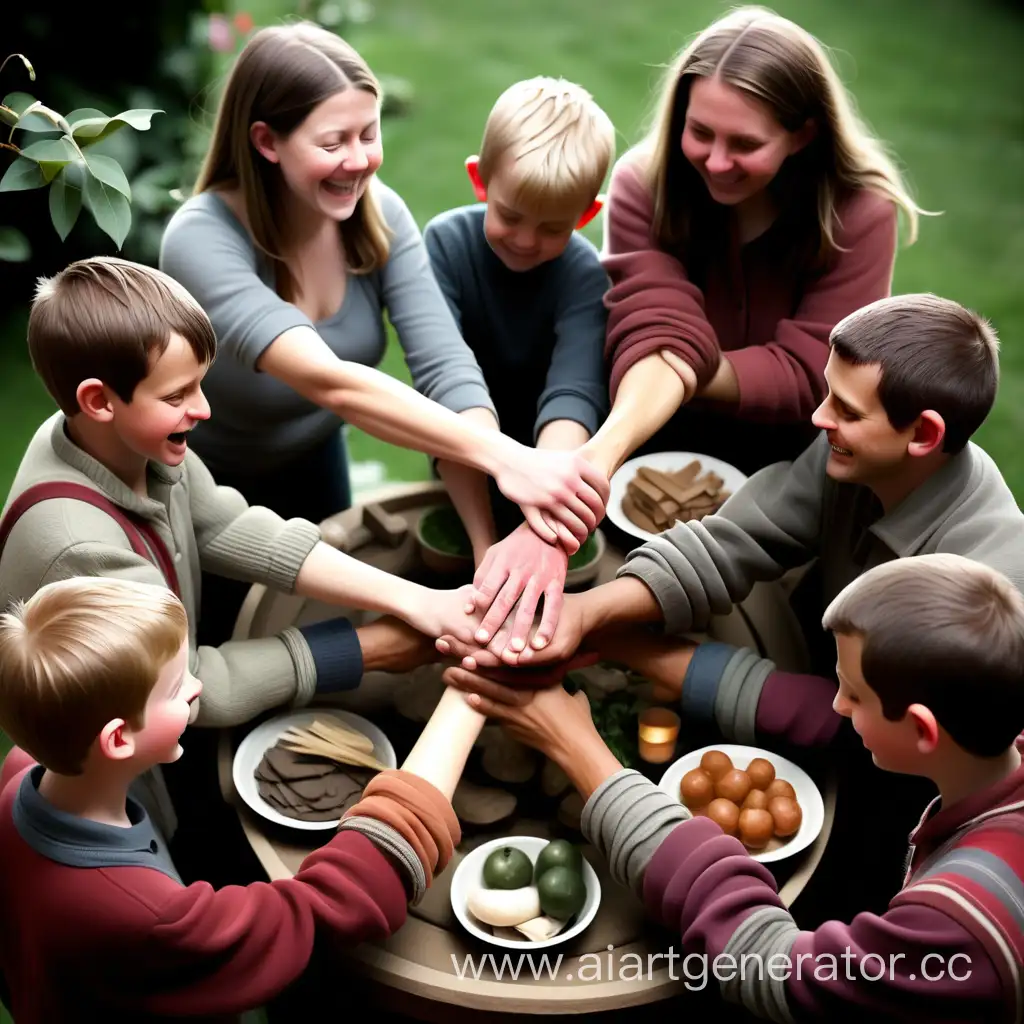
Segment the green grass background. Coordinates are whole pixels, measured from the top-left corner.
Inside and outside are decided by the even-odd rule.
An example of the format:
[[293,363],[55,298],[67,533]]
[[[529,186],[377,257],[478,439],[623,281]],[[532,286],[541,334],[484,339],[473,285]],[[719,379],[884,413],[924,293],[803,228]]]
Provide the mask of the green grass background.
[[[1024,81],[1019,56],[1024,50],[1024,21],[1011,4],[985,0],[781,0],[773,9],[795,20],[828,44],[866,119],[892,147],[905,167],[920,205],[942,215],[923,219],[920,241],[897,256],[895,292],[933,291],[971,306],[990,318],[1002,338],[1002,380],[997,406],[975,439],[995,457],[1019,501],[1024,497],[1024,287]],[[422,227],[434,213],[472,200],[462,161],[478,149],[482,124],[494,99],[512,81],[537,74],[561,75],[584,84],[616,122],[620,153],[640,137],[662,67],[680,45],[728,7],[708,0],[636,0],[602,4],[589,0],[377,0],[374,18],[348,36],[378,73],[404,76],[416,91],[409,115],[385,123],[383,179],[405,198]],[[0,485],[6,490],[26,442],[53,406],[31,372],[23,344],[28,295],[21,309],[0,326],[0,404],[6,428],[0,435]],[[390,479],[420,479],[428,475],[425,457],[392,448],[353,430],[351,440],[354,459],[384,461]],[[261,26],[295,14],[295,6],[274,0],[236,0]],[[393,337],[382,368],[408,380],[400,349]],[[600,243],[600,224],[587,233]]]

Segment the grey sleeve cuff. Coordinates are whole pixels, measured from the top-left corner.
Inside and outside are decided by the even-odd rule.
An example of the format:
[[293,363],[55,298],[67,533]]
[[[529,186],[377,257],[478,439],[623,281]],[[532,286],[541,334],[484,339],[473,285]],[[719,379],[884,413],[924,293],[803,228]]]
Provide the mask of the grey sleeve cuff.
[[559,420],[571,420],[583,426],[591,437],[596,432],[602,417],[601,413],[595,405],[582,396],[571,393],[556,393],[540,399],[534,434],[535,444],[540,433],[547,424]]
[[312,550],[321,539],[320,528],[313,523],[302,519],[293,519],[287,521],[271,552],[268,579],[269,584],[288,593],[293,593],[296,579],[304,562]]
[[747,744],[754,743],[757,737],[756,722],[759,703],[764,684],[768,676],[775,668],[774,663],[748,648],[738,648],[735,652],[723,672],[715,701],[715,718],[724,738]]
[[799,931],[790,913],[783,908],[771,906],[758,909],[745,918],[726,944],[723,954],[731,958],[729,964],[743,965],[745,956],[748,963],[756,966],[754,970],[736,970],[725,980],[719,980],[723,998],[735,1004],[741,1004],[756,1015],[783,1024],[795,1024],[786,999],[786,981],[789,971],[783,970],[773,973],[772,968],[786,968],[791,966],[791,952]]
[[692,818],[690,811],[635,770],[625,768],[605,781],[592,795],[584,807],[581,818],[581,829],[586,839],[595,846],[608,862],[611,875],[619,883],[629,887],[638,896],[642,897],[644,873],[654,853],[671,831],[681,823]]
[[380,849],[394,858],[399,864],[405,877],[407,891],[410,895],[410,901],[414,906],[421,901],[427,890],[426,876],[421,861],[409,843],[397,830],[374,818],[363,816],[355,816],[341,820],[338,830],[350,829],[364,834]]
[[435,391],[427,396],[455,413],[459,413],[471,408],[485,408],[492,412],[497,420],[496,409],[487,389],[483,384],[470,381],[464,381],[442,391]]
[[616,577],[633,576],[639,579],[650,589],[662,612],[665,632],[671,635],[683,634],[693,628],[693,612],[684,587],[663,561],[650,547],[650,541],[628,554],[626,563],[616,572]]
[[294,664],[296,683],[295,695],[292,702],[292,707],[302,707],[309,704],[316,692],[317,676],[317,667],[308,643],[298,627],[289,627],[277,636],[284,644]]

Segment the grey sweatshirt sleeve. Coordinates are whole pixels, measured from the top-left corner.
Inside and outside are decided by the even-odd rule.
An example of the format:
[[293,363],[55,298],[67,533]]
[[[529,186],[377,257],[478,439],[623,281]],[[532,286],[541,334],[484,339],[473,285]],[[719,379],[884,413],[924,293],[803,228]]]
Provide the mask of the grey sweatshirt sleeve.
[[659,602],[668,633],[706,630],[712,616],[728,613],[734,605],[747,597],[756,582],[778,580],[787,570],[805,564],[818,554],[822,528],[822,514],[828,445],[824,433],[792,463],[784,462],[768,466],[752,476],[714,515],[677,525],[631,552],[618,574],[641,578]]
[[692,817],[690,811],[635,770],[623,769],[605,781],[591,796],[584,807],[581,818],[581,829],[584,836],[606,859],[613,879],[628,887],[641,897],[645,869],[656,850],[675,827]]
[[221,200],[211,194],[203,194],[190,200],[171,218],[162,240],[158,266],[185,287],[206,311],[217,335],[219,358],[230,357],[252,371],[265,349],[284,331],[297,326],[315,327],[312,321],[296,307],[279,296],[260,278],[256,251],[246,232]]
[[604,371],[604,349],[607,319],[603,298],[610,283],[596,249],[583,239],[575,239],[565,277],[561,284],[555,324],[556,340],[546,380],[546,386],[539,399],[534,442],[544,427],[552,421],[566,419],[580,423],[592,437],[608,413],[607,378]]
[[401,343],[414,385],[421,393],[455,412],[480,407],[495,411],[480,369],[471,351],[465,342],[431,268],[420,232],[407,206],[394,191],[377,181],[375,185],[385,219],[393,233],[390,243],[390,255],[380,274],[383,304]]

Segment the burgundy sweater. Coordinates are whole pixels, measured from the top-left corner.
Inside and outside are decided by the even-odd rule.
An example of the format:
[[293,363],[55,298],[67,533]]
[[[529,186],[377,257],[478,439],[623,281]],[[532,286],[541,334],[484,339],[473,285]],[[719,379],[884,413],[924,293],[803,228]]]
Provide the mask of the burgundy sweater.
[[809,276],[788,268],[792,242],[780,221],[747,245],[733,244],[719,263],[709,266],[703,288],[696,286],[681,261],[659,248],[652,238],[653,201],[635,152],[622,158],[613,170],[608,197],[603,264],[613,284],[604,299],[609,310],[605,355],[610,365],[612,399],[625,372],[639,360],[660,349],[671,349],[695,369],[700,387],[712,378],[722,352],[727,352],[738,379],[740,398],[734,412],[743,420],[806,423],[826,393],[823,375],[832,327],[850,312],[890,294],[897,241],[897,212],[893,203],[875,192],[862,190],[839,205],[835,240],[839,249],[824,272]]
[[[604,782],[585,804],[582,823],[584,835],[606,856],[613,876],[642,896],[651,916],[682,936],[682,956],[704,956],[709,982],[759,1016],[786,1022],[928,1022],[932,1024],[1022,1021],[1021,964],[1024,954],[1024,766],[999,783],[943,809],[933,800],[912,835],[905,883],[882,916],[862,912],[849,924],[832,920],[813,931],[801,931],[780,900],[772,873],[708,817],[693,817],[680,803],[633,770],[623,770]],[[699,647],[683,685],[683,715],[717,723],[726,738],[752,742],[772,740],[811,746],[829,746],[844,720],[831,707],[837,684],[825,678],[782,672],[750,650],[708,643]],[[1024,734],[1016,743],[1024,754]],[[739,980],[746,955],[745,981]]]
[[387,937],[405,922],[408,896],[398,871],[376,845],[359,832],[344,831],[306,858],[294,879],[218,889],[201,882],[184,887],[162,872],[144,867],[69,867],[36,853],[20,835],[11,816],[16,794],[31,761],[16,749],[3,765],[0,788],[0,975],[6,984],[10,1010],[18,1024],[40,1024],[81,1019],[144,1022],[188,1017],[195,1020],[235,1019],[238,1013],[265,1003],[299,977],[308,962],[315,939],[350,944]]
[[[999,783],[939,812],[932,803],[912,837],[913,863],[904,886],[881,917],[863,912],[849,924],[833,920],[812,931],[800,931],[782,906],[770,871],[747,854],[742,844],[705,816],[679,824],[657,848],[644,876],[644,902],[655,917],[681,934],[685,953],[704,953],[711,960],[722,954],[738,959],[744,949],[781,954],[777,980],[749,988],[741,998],[748,1008],[777,1020],[877,1021],[984,1022],[1021,1021],[1021,962],[1024,955],[1024,767]],[[764,957],[767,973],[773,961]]]

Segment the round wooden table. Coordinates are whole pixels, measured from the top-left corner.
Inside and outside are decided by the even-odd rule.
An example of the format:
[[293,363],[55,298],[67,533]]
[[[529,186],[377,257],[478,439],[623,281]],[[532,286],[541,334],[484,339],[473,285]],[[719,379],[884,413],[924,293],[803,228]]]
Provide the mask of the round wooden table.
[[[553,978],[534,955],[534,976],[525,957],[517,980],[508,980],[520,953],[505,961],[504,981],[495,974],[506,951],[480,943],[461,928],[450,909],[449,882],[462,856],[475,846],[498,835],[520,834],[546,837],[566,832],[549,819],[528,815],[503,824],[498,832],[468,831],[454,859],[398,933],[381,943],[365,943],[347,953],[356,974],[384,988],[383,1004],[420,1019],[450,1021],[465,1011],[492,1016],[620,1011],[633,1021],[642,1007],[685,993],[679,937],[660,932],[645,917],[642,905],[629,891],[613,882],[592,847],[584,850],[602,880],[602,905],[587,931],[561,946],[546,950]],[[450,587],[453,581],[432,579],[421,562],[413,531],[423,509],[449,500],[439,482],[392,487],[321,524],[326,541],[391,573],[411,576],[429,584]],[[760,585],[742,607],[714,621],[708,635],[719,640],[760,650],[782,669],[802,670],[805,656],[800,631],[781,586]],[[251,725],[223,733],[218,756],[223,795],[236,809],[246,836],[270,880],[291,878],[306,855],[332,837],[332,832],[306,832],[278,827],[253,812],[238,798],[230,778],[234,748]],[[239,616],[234,639],[272,635],[291,625],[303,625],[345,614],[358,625],[371,616],[254,586]],[[835,808],[835,782],[828,770],[805,764],[821,787],[825,805],[825,824],[815,843],[803,853],[772,865],[787,907],[798,897],[820,862],[832,828]],[[338,696],[329,702],[375,719],[391,713],[395,688],[408,684],[406,676],[369,672],[358,689]],[[611,581],[625,556],[609,542],[594,583]],[[401,762],[407,749],[389,732]],[[666,766],[651,766],[650,776],[656,780]],[[466,974],[467,957],[474,958],[476,969]],[[678,958],[668,961],[665,954],[674,947]]]

